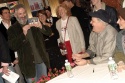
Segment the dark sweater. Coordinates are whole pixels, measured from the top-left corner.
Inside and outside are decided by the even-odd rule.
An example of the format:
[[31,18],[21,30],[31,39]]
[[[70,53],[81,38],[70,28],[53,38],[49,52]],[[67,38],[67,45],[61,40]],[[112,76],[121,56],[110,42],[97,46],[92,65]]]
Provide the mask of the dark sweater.
[[[19,63],[20,68],[23,74],[28,78],[36,77],[35,76],[35,72],[36,74],[35,68],[34,57],[30,43],[26,38],[26,37],[23,33],[23,31],[21,26],[17,21],[15,24],[11,26],[8,30],[8,42],[11,49],[17,51],[18,55]],[[48,35],[48,36],[51,35],[51,30],[48,28],[44,26],[43,25],[42,29],[34,27],[31,27],[31,30],[33,35],[34,41],[36,45],[36,47],[40,55],[40,56],[45,64],[46,64],[47,67],[49,67],[49,58],[47,52],[46,52],[43,38],[43,34]]]
[[[7,43],[8,40],[7,29],[6,28],[1,21],[0,28],[0,32],[2,33],[6,40]],[[12,63],[15,59],[15,55],[13,50],[9,49],[10,53],[9,51],[11,57],[11,61]]]
[[50,36],[52,37],[46,36],[44,34],[44,38],[45,44],[47,49],[54,47],[58,47],[58,44],[57,39],[59,38],[59,34],[56,28],[56,25],[55,24],[58,19],[56,17],[52,17],[53,21],[53,25],[49,28],[53,31],[51,32],[55,35]]

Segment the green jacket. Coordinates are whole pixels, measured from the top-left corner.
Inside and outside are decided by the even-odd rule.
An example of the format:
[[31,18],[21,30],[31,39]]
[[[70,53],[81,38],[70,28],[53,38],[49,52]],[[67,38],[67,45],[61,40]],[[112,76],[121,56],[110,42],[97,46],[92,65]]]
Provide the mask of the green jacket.
[[[8,30],[8,42],[11,49],[17,51],[18,54],[19,64],[21,71],[27,78],[30,78],[35,77],[35,72],[36,72],[35,70],[34,55],[33,55],[31,46],[29,42],[26,38],[24,34],[23,35],[23,31],[21,26],[17,21],[15,24],[11,26]],[[40,55],[41,56],[43,61],[46,65],[48,68],[49,66],[49,58],[47,52],[46,52],[43,38],[43,34],[48,36],[51,35],[51,31],[50,28],[49,28],[45,26],[44,25],[42,29],[34,27],[31,27],[31,29],[35,43],[36,43],[36,46]]]
[[115,55],[113,57],[116,63],[120,62],[118,61],[123,61],[125,64],[125,54],[122,52],[118,50],[116,50]]
[[124,61],[125,64],[125,55],[124,51],[125,49],[123,49],[124,47],[123,42],[124,44],[123,40],[125,35],[125,30],[121,30],[117,35],[116,40],[116,48],[117,46],[116,51],[114,56],[114,60],[115,60],[117,64],[119,61]]

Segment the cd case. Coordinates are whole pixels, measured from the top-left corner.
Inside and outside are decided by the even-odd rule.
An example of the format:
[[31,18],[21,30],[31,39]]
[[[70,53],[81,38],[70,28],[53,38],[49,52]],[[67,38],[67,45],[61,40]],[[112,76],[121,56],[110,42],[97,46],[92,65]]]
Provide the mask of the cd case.
[[18,81],[19,75],[14,72],[10,70],[9,69],[10,73],[9,71],[10,75],[8,76],[4,74],[2,76],[4,79],[11,83],[16,83],[17,79]]
[[28,21],[29,24],[34,24],[32,23],[38,22],[38,18],[36,17],[32,17],[34,18],[29,18]]

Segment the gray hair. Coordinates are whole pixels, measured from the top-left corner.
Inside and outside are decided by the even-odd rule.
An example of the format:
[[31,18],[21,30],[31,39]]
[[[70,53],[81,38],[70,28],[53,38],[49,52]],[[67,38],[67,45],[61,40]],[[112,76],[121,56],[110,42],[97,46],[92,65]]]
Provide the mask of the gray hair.
[[102,22],[104,25],[105,27],[108,23],[105,22],[99,18],[97,18],[97,20]]
[[14,13],[15,13],[21,8],[25,9],[24,5],[23,4],[19,4],[15,6],[14,9],[15,10]]
[[17,5],[13,8],[15,9],[14,14],[17,20],[20,24],[25,25],[28,19],[28,16],[26,11],[25,21],[21,20],[18,16],[18,13],[17,13],[19,9],[22,9],[20,8],[25,9],[25,8],[23,4],[18,4],[20,5]]

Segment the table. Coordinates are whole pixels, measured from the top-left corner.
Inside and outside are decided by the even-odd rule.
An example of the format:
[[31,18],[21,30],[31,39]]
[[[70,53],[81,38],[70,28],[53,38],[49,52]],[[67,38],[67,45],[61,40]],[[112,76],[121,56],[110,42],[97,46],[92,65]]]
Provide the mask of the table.
[[[69,78],[67,75],[67,73],[62,74],[58,76],[47,82],[48,83],[125,83],[125,71],[120,72],[118,73],[117,71],[118,79],[115,80],[111,79],[111,78],[108,68],[108,64],[106,63],[102,64],[94,65],[91,64],[83,66],[76,66],[76,67],[72,69],[72,71],[74,75],[72,78]],[[94,73],[93,71],[94,68]]]

